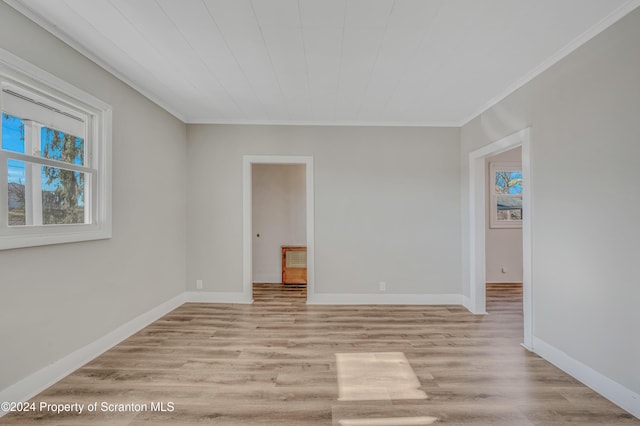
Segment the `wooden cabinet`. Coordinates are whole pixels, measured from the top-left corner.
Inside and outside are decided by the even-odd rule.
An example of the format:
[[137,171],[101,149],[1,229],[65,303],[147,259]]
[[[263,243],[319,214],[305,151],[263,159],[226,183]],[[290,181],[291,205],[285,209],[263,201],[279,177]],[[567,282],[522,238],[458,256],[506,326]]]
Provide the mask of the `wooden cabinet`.
[[286,245],[282,247],[282,284],[307,284],[307,265],[306,258],[307,250],[306,246],[294,246]]

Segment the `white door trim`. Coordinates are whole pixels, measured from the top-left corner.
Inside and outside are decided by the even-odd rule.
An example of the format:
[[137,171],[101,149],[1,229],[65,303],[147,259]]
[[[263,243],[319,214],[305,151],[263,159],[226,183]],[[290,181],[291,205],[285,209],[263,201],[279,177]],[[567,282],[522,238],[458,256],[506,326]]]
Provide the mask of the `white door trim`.
[[313,156],[283,156],[261,155],[243,155],[243,296],[246,301],[252,303],[252,252],[253,248],[252,211],[252,164],[296,164],[305,165],[306,175],[306,229],[307,251],[307,300],[311,299],[314,293],[314,209]]
[[531,168],[531,151],[530,128],[527,128],[469,153],[469,187],[470,205],[469,218],[470,222],[469,241],[469,255],[470,310],[476,314],[486,314],[486,286],[485,243],[486,223],[485,219],[486,199],[485,191],[487,178],[485,164],[485,158],[498,154],[518,146],[522,146],[522,156],[523,190],[523,309],[524,321],[524,340],[523,344],[528,350],[533,350],[533,300],[532,277],[532,209],[533,200]]

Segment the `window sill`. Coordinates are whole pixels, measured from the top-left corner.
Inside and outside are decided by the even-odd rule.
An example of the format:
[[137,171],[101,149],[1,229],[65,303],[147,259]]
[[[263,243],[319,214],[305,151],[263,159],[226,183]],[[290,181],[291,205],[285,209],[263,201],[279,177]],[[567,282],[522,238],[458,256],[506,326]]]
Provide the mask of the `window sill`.
[[112,237],[111,230],[106,227],[101,227],[90,225],[53,225],[45,227],[35,227],[31,229],[20,229],[15,232],[9,232],[12,231],[11,227],[5,235],[0,236],[0,250],[4,250],[30,247],[97,240],[108,239]]

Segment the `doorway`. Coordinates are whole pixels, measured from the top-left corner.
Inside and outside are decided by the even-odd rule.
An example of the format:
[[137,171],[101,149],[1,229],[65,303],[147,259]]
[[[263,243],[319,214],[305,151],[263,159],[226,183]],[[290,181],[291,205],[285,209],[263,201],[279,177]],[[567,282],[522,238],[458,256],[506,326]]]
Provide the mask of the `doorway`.
[[486,194],[486,218],[485,237],[486,251],[486,282],[497,289],[508,284],[517,285],[522,285],[522,193],[523,186],[522,171],[522,154],[521,145],[507,151],[486,158],[487,185]]
[[[489,314],[495,314],[494,319],[515,324],[522,321],[523,310],[522,305],[522,192],[524,182],[522,178],[522,147],[518,146],[507,151],[485,158],[486,183],[486,215],[485,238],[486,309]],[[519,331],[523,331],[522,324]]]
[[527,128],[472,152],[469,155],[469,270],[470,298],[469,309],[476,314],[486,314],[486,225],[487,199],[486,192],[488,173],[485,162],[487,158],[504,152],[519,146],[522,146],[522,178],[524,182],[522,190],[522,271],[524,334],[523,346],[533,351],[533,307],[531,269],[531,238],[532,186],[530,160],[530,129]]
[[[304,238],[306,247],[306,273],[307,277],[306,292],[307,296],[313,294],[314,288],[314,250],[313,161],[313,157],[283,156],[243,156],[243,293],[247,301],[253,302],[253,286],[254,280],[280,283],[272,267],[278,268],[277,258],[274,265],[265,265],[262,257],[275,255],[262,254],[265,249],[263,242],[270,246],[268,250],[276,252],[280,250],[280,245],[288,243],[298,243]],[[258,228],[254,222],[254,196],[253,173],[277,174],[278,170],[282,172],[286,170],[277,168],[269,169],[262,166],[300,166],[304,181],[304,198],[298,201],[304,204],[304,208],[299,206],[298,210],[304,209],[304,229],[297,229],[291,238],[299,241],[285,241],[271,238],[269,227],[264,226],[264,222],[258,222]],[[254,248],[259,250],[260,259],[256,259],[261,266],[254,270]],[[294,236],[296,231],[298,236]],[[304,237],[300,235],[304,233]]]

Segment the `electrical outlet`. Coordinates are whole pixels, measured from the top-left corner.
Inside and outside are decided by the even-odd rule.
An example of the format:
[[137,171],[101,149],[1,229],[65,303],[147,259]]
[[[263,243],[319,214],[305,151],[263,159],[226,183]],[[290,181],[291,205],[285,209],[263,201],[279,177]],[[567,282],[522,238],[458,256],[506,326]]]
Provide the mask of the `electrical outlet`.
[[203,289],[203,280],[196,280],[196,289],[200,290]]
[[383,292],[386,291],[386,282],[382,281],[379,284],[379,291]]

